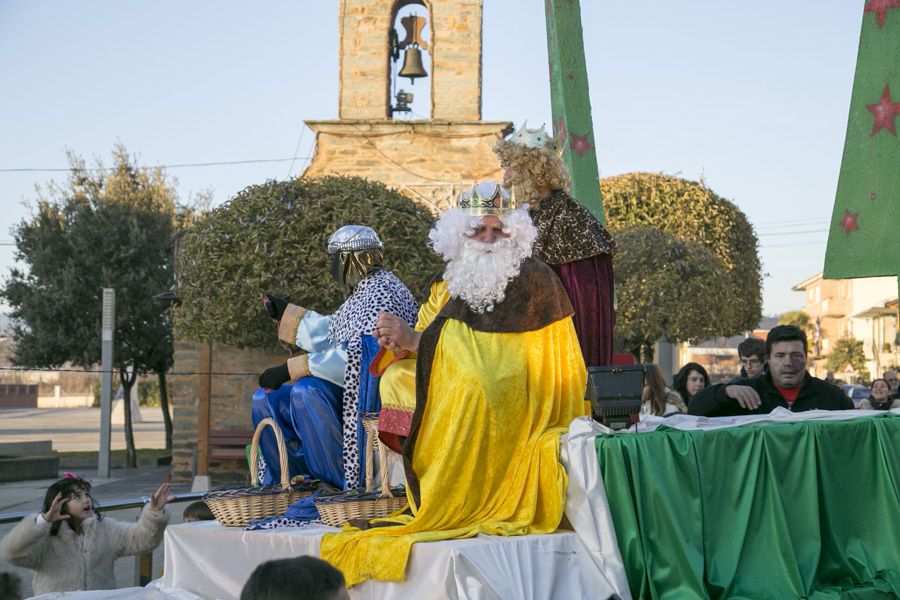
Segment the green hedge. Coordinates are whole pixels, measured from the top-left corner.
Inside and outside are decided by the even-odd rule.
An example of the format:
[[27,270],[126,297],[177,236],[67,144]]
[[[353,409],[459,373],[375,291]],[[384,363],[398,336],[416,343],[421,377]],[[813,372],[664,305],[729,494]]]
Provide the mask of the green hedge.
[[600,183],[607,222],[613,232],[639,226],[653,227],[682,240],[700,245],[711,251],[719,260],[723,269],[722,280],[716,287],[715,295],[700,289],[695,290],[694,301],[713,303],[716,308],[715,334],[727,336],[755,328],[759,322],[762,310],[761,271],[756,234],[743,212],[731,202],[717,195],[703,184],[663,174],[639,172],[604,178]]
[[428,281],[443,268],[439,257],[427,247],[427,234],[435,221],[428,209],[380,183],[355,177],[329,177],[268,182],[247,187],[224,205],[199,218],[185,235],[179,257],[179,279],[177,293],[182,304],[174,309],[177,336],[194,341],[216,341],[239,347],[270,348],[277,346],[273,324],[265,314],[261,300],[265,291],[282,296],[297,304],[327,314],[338,308],[347,294],[330,276],[330,262],[325,248],[328,236],[346,223],[373,226],[385,244],[385,267],[393,271],[420,300],[427,294]]

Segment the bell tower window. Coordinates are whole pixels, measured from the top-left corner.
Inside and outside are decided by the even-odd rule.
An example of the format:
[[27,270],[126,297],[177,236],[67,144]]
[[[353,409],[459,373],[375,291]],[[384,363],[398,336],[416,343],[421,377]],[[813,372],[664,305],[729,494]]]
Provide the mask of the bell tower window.
[[389,64],[389,94],[388,103],[390,117],[396,120],[428,120],[432,118],[431,85],[432,78],[431,29],[430,12],[426,4],[420,0],[400,0],[395,4],[388,34]]

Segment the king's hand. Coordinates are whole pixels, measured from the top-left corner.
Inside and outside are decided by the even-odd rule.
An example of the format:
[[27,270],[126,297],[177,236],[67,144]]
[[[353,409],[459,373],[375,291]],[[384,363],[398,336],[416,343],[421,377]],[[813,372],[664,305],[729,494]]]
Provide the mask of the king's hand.
[[380,345],[395,352],[400,351],[407,351],[416,352],[421,334],[410,327],[408,323],[400,317],[389,313],[381,313],[376,322],[376,327],[372,333]]

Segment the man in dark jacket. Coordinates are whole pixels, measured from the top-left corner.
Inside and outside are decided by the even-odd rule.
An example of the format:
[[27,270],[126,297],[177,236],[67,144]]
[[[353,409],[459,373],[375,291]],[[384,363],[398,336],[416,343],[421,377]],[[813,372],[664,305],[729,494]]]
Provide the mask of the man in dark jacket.
[[727,416],[751,414],[767,414],[779,406],[798,412],[817,409],[830,410],[845,410],[854,408],[852,401],[837,387],[806,373],[807,340],[805,335],[798,327],[791,325],[779,325],[772,329],[767,336],[766,344],[769,372],[753,379],[741,379],[731,383],[709,386],[693,397],[689,406],[689,414],[704,416]]

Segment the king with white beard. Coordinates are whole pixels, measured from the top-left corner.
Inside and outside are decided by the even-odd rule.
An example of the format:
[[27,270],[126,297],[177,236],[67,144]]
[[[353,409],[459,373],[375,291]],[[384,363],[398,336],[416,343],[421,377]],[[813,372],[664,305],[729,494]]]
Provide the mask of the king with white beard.
[[[429,235],[434,249],[447,262],[442,279],[432,284],[430,299],[420,309],[415,329],[389,314],[380,315],[373,334],[390,355],[381,357],[387,366],[380,384],[382,406],[378,430],[386,446],[402,447],[410,512],[387,520],[393,525],[324,536],[320,555],[340,569],[351,586],[368,578],[402,582],[412,543],[468,537],[478,534],[505,535],[553,532],[563,514],[566,478],[558,459],[559,438],[573,418],[583,415],[586,371],[572,319],[573,310],[563,285],[550,267],[530,255],[537,233],[525,207],[516,210],[513,199],[497,184],[478,185],[461,197],[459,207],[444,214]],[[380,364],[372,364],[369,371],[380,372]]]
[[460,298],[476,313],[492,312],[495,304],[503,301],[508,281],[519,274],[522,261],[531,256],[533,243],[538,233],[529,216],[527,206],[504,214],[501,218],[494,214],[477,215],[463,208],[450,209],[438,222],[429,234],[434,250],[440,254],[447,263],[443,276],[451,298]]

